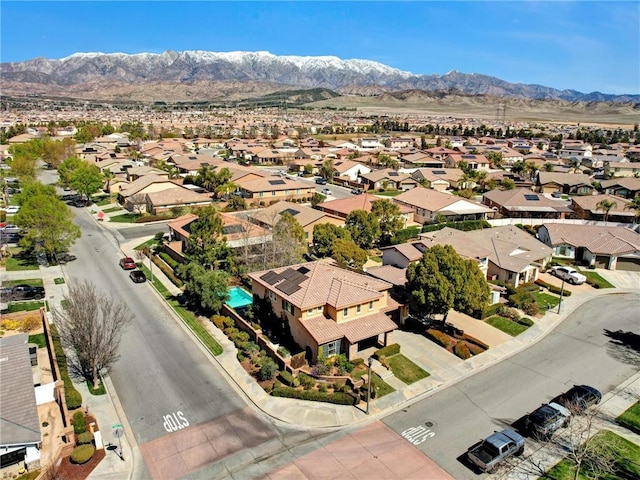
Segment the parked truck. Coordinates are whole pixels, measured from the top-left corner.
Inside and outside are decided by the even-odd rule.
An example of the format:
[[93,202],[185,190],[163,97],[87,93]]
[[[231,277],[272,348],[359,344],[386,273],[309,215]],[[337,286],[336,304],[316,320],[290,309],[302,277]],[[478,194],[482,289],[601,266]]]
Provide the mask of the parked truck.
[[506,429],[499,432],[494,433],[485,439],[475,444],[468,449],[467,456],[470,461],[481,470],[485,472],[492,472],[496,466],[507,458],[513,455],[520,456],[524,451],[524,446],[525,440],[521,435],[511,429]]

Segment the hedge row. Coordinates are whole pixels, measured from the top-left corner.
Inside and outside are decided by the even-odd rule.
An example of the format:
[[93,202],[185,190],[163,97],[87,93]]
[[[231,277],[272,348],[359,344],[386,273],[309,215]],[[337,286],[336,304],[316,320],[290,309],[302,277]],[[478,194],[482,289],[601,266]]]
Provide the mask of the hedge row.
[[354,396],[350,394],[342,392],[328,393],[324,393],[313,390],[297,390],[287,387],[277,387],[272,390],[271,395],[277,397],[292,398],[304,400],[317,401],[345,405],[355,405],[358,403],[358,399]]
[[451,338],[447,335],[440,331],[435,329],[426,329],[425,335],[430,339],[441,346],[445,348],[449,348],[451,346],[452,342]]
[[74,433],[79,434],[86,432],[86,420],[84,416],[83,412],[79,411],[74,413],[73,417],[72,422],[74,429]]
[[151,258],[154,264],[158,266],[162,272],[166,275],[173,284],[179,288],[183,287],[183,282],[177,277],[172,269],[159,258],[155,255],[151,255]]
[[163,221],[169,219],[170,217],[166,215],[147,215],[136,218],[133,223],[143,223],[159,221]]
[[73,410],[79,408],[82,404],[82,396],[75,388],[68,372],[68,366],[67,361],[56,326],[52,324],[50,328],[55,357],[58,365],[65,389],[65,402],[69,410]]
[[289,371],[283,370],[285,371],[280,372],[278,378],[281,382],[289,387],[295,387],[299,386],[299,381],[295,378],[293,376]]
[[563,297],[567,297],[571,296],[572,292],[566,289],[563,290],[561,288],[546,282],[540,279],[538,279],[534,282],[538,285],[543,287],[547,289],[552,293],[558,294],[559,295],[562,291]]
[[159,254],[158,254],[163,261],[173,269],[175,270],[180,263],[165,252],[159,252]]
[[400,353],[400,345],[396,343],[387,345],[387,346],[379,349],[373,354],[374,358],[379,359],[382,357],[387,357],[387,358]]
[[428,224],[423,226],[422,231],[423,233],[428,232],[437,231],[447,227],[453,228],[458,230],[465,231],[479,230],[492,227],[487,221],[483,220],[466,220],[468,221],[454,222],[447,222],[436,224]]

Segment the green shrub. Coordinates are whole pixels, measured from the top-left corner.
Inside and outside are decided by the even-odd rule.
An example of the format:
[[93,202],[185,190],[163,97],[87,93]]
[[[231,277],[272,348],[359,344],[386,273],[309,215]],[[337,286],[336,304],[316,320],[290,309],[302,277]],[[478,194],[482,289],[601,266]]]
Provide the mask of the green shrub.
[[385,357],[389,357],[400,353],[400,345],[397,343],[387,345],[387,346],[379,349],[375,352],[373,356],[377,359],[383,356]]
[[296,380],[290,372],[286,370],[280,372],[277,379],[285,385],[290,387],[294,387],[296,382]]
[[447,222],[436,224],[425,224],[422,229],[422,233],[435,231],[440,230],[446,227],[450,227],[459,230],[465,231],[478,230],[486,228],[491,228],[491,225],[487,221],[483,220],[466,220],[468,221],[452,222]]
[[449,348],[453,342],[449,336],[438,330],[434,329],[428,329],[425,333],[428,338],[441,346],[445,348]]
[[472,343],[467,343],[467,347],[471,354],[474,355],[474,356],[484,352],[486,350],[481,347]]
[[351,361],[355,367],[356,366],[364,365],[365,361],[363,358],[356,358]]
[[260,363],[260,371],[259,375],[260,379],[264,381],[273,379],[275,375],[278,370],[278,366],[272,358],[268,357],[264,357]]
[[499,308],[498,314],[503,317],[516,321],[520,318],[520,314],[518,310],[514,308],[510,307],[504,306],[500,309]]
[[344,375],[351,372],[354,368],[354,364],[348,360],[344,354],[340,354],[335,357],[335,363],[338,369],[338,375]]
[[86,431],[77,435],[77,442],[79,445],[90,444],[94,441],[94,435],[91,431]]
[[277,352],[281,357],[286,358],[290,356],[290,351],[289,353],[288,349],[283,346],[279,346],[281,347],[278,347]]
[[563,289],[561,288],[546,282],[540,279],[538,279],[534,282],[538,285],[548,289],[551,293],[554,293],[559,295],[562,291],[563,297],[567,297],[571,296],[572,292],[566,289],[562,290]]
[[467,342],[467,346],[474,344],[485,350],[489,350],[489,345],[472,336],[467,334],[463,334],[462,339],[466,341]]
[[518,290],[523,290],[531,292],[536,292],[540,291],[540,286],[532,282],[528,282],[520,285],[515,289]]
[[91,459],[95,452],[95,447],[91,444],[85,444],[74,448],[72,452],[70,457],[72,463],[77,464],[83,464],[87,462]]
[[160,252],[159,255],[161,259],[173,269],[175,270],[180,263],[173,258],[171,256],[164,252]]
[[225,317],[218,315],[212,315],[210,319],[211,321],[218,329],[223,330],[225,326],[224,325],[224,319]]
[[523,318],[517,319],[516,322],[522,325],[529,327],[533,325],[534,323],[531,319],[524,317]]
[[294,398],[304,400],[317,401],[345,405],[353,405],[357,404],[357,398],[350,394],[342,392],[324,393],[313,390],[305,390],[301,391],[286,387],[282,387],[280,388],[274,388],[271,393],[272,396],[288,398]]
[[467,345],[464,341],[459,341],[455,344],[454,349],[454,354],[460,358],[464,360],[468,359],[472,356],[471,352]]
[[170,267],[155,255],[150,255],[153,262],[169,279],[175,285],[179,288],[183,287],[183,283],[175,274],[172,268]]
[[497,314],[503,306],[503,304],[499,303],[495,303],[497,304],[488,305],[484,306],[480,313],[480,319],[483,319]]
[[68,386],[65,383],[65,398],[67,409],[72,410],[79,408],[82,404],[82,396],[72,385]]
[[300,385],[308,389],[314,386],[315,384],[315,379],[312,377],[301,371],[298,375],[297,379],[298,379]]
[[86,431],[86,420],[84,416],[84,412],[79,411],[75,413],[74,413],[73,417],[72,422],[74,429],[74,431],[77,435]]

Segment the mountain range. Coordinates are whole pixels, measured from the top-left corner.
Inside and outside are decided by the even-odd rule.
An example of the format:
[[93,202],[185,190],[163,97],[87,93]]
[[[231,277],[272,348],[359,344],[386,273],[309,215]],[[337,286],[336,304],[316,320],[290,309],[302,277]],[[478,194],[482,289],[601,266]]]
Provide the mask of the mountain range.
[[0,77],[3,87],[3,95],[30,95],[37,94],[106,100],[116,97],[139,101],[164,101],[189,100],[210,101],[256,97],[282,90],[320,88],[332,90],[343,95],[374,95],[409,90],[420,90],[428,92],[443,92],[454,91],[464,94],[542,100],[562,100],[572,102],[640,102],[640,94],[614,95],[597,92],[583,93],[573,90],[561,90],[534,84],[510,83],[491,76],[452,71],[442,75],[419,75],[393,68],[377,62],[356,59],[346,60],[331,56],[277,56],[267,52],[248,52],[166,51],[160,54],[79,53],[60,59],[37,58],[23,62],[6,62],[0,64]]

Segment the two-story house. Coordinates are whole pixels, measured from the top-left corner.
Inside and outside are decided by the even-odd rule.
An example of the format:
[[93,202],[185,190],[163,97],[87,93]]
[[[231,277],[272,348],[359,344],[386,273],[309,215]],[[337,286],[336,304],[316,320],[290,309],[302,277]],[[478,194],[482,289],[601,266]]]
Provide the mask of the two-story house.
[[381,347],[392,343],[393,333],[397,326],[390,316],[399,309],[399,305],[388,296],[391,284],[371,277],[340,268],[331,260],[317,261],[250,273],[253,295],[270,301],[274,313],[288,322],[293,339],[306,353],[307,359],[314,364],[319,356],[327,357],[337,354],[344,354],[351,360],[359,357],[361,351],[371,347]]

